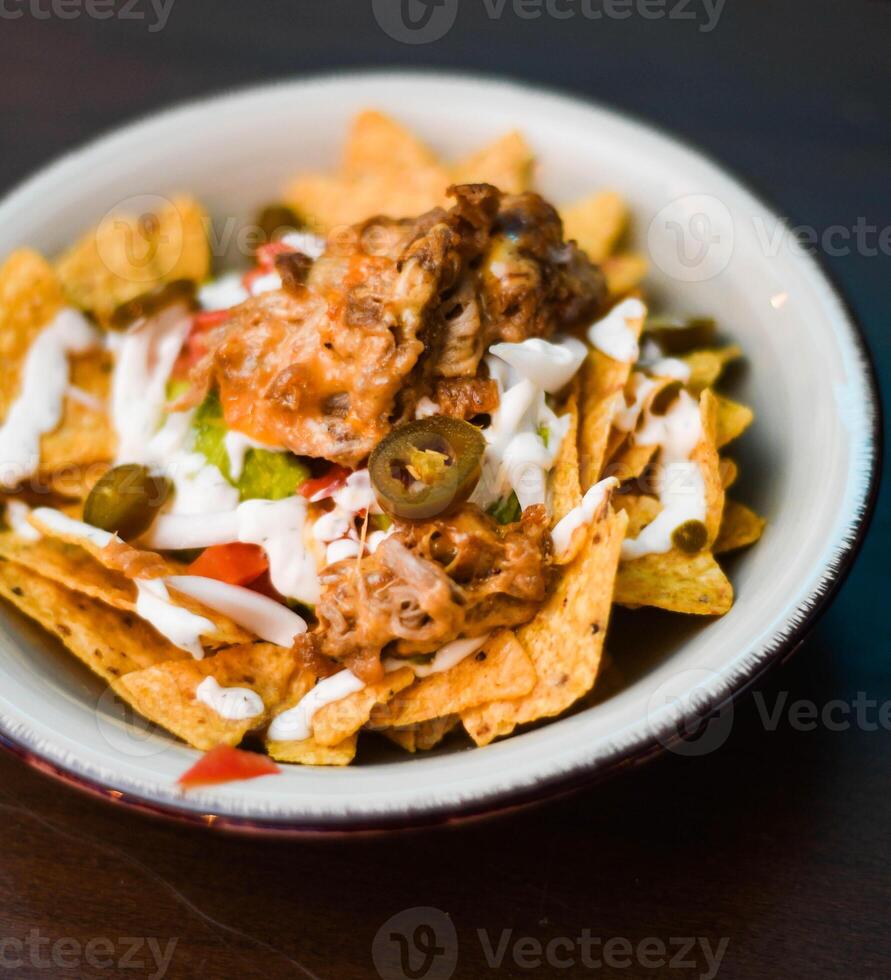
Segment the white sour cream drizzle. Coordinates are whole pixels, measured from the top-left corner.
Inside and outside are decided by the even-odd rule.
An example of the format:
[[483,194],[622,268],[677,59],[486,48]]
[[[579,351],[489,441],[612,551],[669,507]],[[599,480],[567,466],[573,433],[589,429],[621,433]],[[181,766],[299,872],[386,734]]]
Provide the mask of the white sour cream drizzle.
[[0,486],[11,488],[37,471],[40,457],[40,438],[60,425],[69,382],[69,354],[81,353],[98,344],[98,335],[82,315],[73,309],[65,308],[36,336],[27,353],[22,369],[19,395],[12,404],[0,429]]
[[627,363],[635,362],[639,355],[639,349],[636,330],[631,327],[632,322],[641,321],[646,317],[647,308],[639,299],[629,298],[618,304],[601,320],[595,323],[588,329],[587,336],[592,345],[612,359]]
[[246,455],[250,449],[261,449],[271,452],[284,453],[285,449],[263,443],[235,430],[229,430],[224,437],[224,445],[229,461],[229,468],[232,479],[236,481],[240,478],[243,472]]
[[263,548],[269,561],[271,582],[277,591],[286,597],[313,604],[319,600],[319,583],[315,560],[310,550],[305,547],[303,535],[306,518],[306,502],[298,495],[279,500],[249,500],[228,511],[200,514],[161,514],[142,540],[152,550],[168,550],[201,548],[237,542],[255,544]]
[[616,404],[612,420],[612,425],[621,432],[633,432],[641,413],[651,394],[660,386],[658,382],[648,377],[641,372],[636,371],[631,374],[630,385],[634,400],[630,406],[626,404],[624,393],[620,392],[617,397]]
[[202,309],[209,311],[216,311],[229,309],[240,304],[250,297],[242,282],[242,278],[239,273],[233,272],[206,283],[199,289],[197,297]]
[[172,602],[164,580],[160,579],[133,580],[137,590],[136,613],[176,646],[188,652],[198,661],[205,655],[199,637],[215,632],[215,626],[211,621]]
[[196,688],[195,699],[209,707],[226,720],[237,721],[247,720],[263,715],[265,708],[262,698],[252,689],[240,687],[222,687],[213,676],[207,676]]
[[587,348],[580,340],[567,336],[550,341],[539,338],[531,338],[519,343],[498,343],[489,348],[489,353],[502,359],[521,377],[530,381],[545,392],[553,394],[559,392],[574,377],[587,355]]
[[327,244],[325,237],[306,231],[298,231],[285,234],[281,239],[282,243],[314,260],[319,259],[326,250]]
[[202,576],[168,576],[164,581],[172,588],[227,616],[239,625],[252,632],[262,639],[280,646],[291,647],[296,636],[306,632],[307,624],[299,615],[277,601],[252,590],[204,577]]
[[559,557],[563,556],[570,548],[573,536],[578,529],[588,525],[593,521],[597,512],[611,490],[619,486],[619,481],[614,477],[609,477],[592,486],[584,495],[581,503],[568,512],[557,524],[552,531],[552,538],[555,554]]
[[386,672],[391,672],[407,666],[411,668],[417,677],[426,677],[449,670],[468,657],[481,649],[489,639],[490,634],[486,634],[480,637],[457,639],[440,648],[428,663],[415,663],[411,661],[394,657],[388,658],[382,663]]
[[349,670],[343,670],[320,681],[293,707],[275,717],[269,727],[268,738],[278,741],[302,741],[312,737],[312,721],[316,712],[326,705],[343,699],[365,688],[366,684]]
[[648,414],[642,427],[635,435],[635,442],[644,445],[660,445],[661,458],[655,474],[655,488],[663,508],[654,520],[634,539],[626,538],[622,547],[622,560],[629,560],[653,553],[664,553],[672,549],[672,532],[688,520],[705,521],[706,515],[705,486],[701,467],[689,458],[702,437],[701,417],[698,403],[685,391],[681,391],[676,401],[664,415]]
[[41,533],[29,522],[28,518],[32,511],[25,503],[19,500],[11,499],[6,502],[6,515],[8,524],[13,531],[25,540],[33,542],[41,539]]
[[685,382],[689,381],[692,371],[691,366],[679,358],[669,357],[661,358],[650,365],[649,370],[653,375],[660,377],[666,377]]
[[106,547],[116,536],[109,532],[72,518],[59,511],[52,508],[41,507],[33,510],[31,515],[37,522],[60,536],[80,538],[97,548],[101,549]]
[[[545,393],[529,379],[523,379],[502,392],[499,407],[493,414],[490,426],[482,430],[487,444],[481,478],[470,500],[484,508],[515,491],[522,508],[546,502],[546,477],[553,464],[570,422],[569,415],[558,418],[545,402]],[[498,380],[500,389],[510,378],[502,369],[507,366],[497,358],[489,358],[490,375]]]

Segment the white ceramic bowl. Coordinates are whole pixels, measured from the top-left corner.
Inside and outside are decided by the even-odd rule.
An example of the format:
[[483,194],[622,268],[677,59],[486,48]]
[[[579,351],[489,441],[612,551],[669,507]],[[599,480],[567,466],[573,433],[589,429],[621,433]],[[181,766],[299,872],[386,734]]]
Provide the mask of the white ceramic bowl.
[[756,408],[757,423],[734,452],[742,464],[741,496],[770,519],[763,541],[730,565],[738,601],[721,620],[695,623],[657,615],[642,629],[632,619],[633,649],[616,655],[625,676],[588,709],[481,750],[446,749],[428,756],[374,755],[346,770],[287,767],[283,775],[182,796],[174,782],[197,754],[124,712],[107,691],[33,626],[5,608],[0,613],[0,738],[37,765],[89,790],[149,810],[245,831],[325,832],[416,825],[504,809],[545,796],[649,755],[688,721],[725,702],[772,663],[790,653],[849,565],[866,525],[878,469],[879,406],[865,346],[842,303],[813,260],[799,253],[770,210],[721,168],[672,138],[605,109],[537,89],[471,77],[400,72],[345,75],[273,85],[186,105],[115,132],[64,158],[16,189],[0,206],[0,255],[26,243],[52,255],[111,209],[134,197],[192,191],[211,209],[222,235],[226,219],[245,220],[295,173],[333,165],[350,116],[367,105],[393,112],[445,154],[457,156],[516,126],[524,131],[537,153],[542,191],[559,204],[603,186],[618,188],[632,204],[639,243],[654,259],[648,294],[669,311],[713,314],[746,351],[749,367],[736,392]]

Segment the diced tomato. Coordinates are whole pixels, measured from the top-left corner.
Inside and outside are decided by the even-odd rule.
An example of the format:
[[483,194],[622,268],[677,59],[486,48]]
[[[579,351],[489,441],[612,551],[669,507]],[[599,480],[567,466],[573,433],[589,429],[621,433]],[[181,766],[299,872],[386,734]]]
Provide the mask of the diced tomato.
[[317,502],[331,496],[339,488],[344,485],[351,471],[339,465],[335,464],[321,477],[310,479],[301,484],[298,491],[303,497],[312,502]]
[[231,310],[227,309],[222,310],[204,311],[197,312],[193,316],[192,333],[199,333],[222,324],[230,317]]
[[179,785],[185,789],[218,784],[234,781],[251,779],[281,772],[280,768],[268,757],[259,754],[221,745],[209,751],[193,766],[178,779]]
[[261,546],[236,542],[228,544],[212,546],[206,549],[202,553],[188,568],[189,574],[210,578],[233,585],[246,585],[261,576],[269,567],[266,555]]

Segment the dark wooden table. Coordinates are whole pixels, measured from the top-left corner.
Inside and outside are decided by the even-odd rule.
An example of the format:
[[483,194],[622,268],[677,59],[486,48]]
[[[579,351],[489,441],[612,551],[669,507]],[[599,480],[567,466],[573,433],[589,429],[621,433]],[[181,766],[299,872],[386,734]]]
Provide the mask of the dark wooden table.
[[[424,977],[422,957],[399,969],[400,942],[434,950],[428,978],[445,977],[457,956],[456,976],[811,978],[891,977],[889,838],[891,819],[888,512],[882,508],[855,572],[799,654],[736,705],[732,733],[721,750],[696,759],[670,755],[575,797],[496,822],[398,837],[306,843],[225,838],[143,819],[71,792],[8,757],[0,757],[0,972],[23,977],[105,976],[377,978]],[[380,31],[365,0],[176,1],[162,30],[147,0],[129,8],[146,19],[95,20],[82,7],[7,1],[0,16],[0,186],[7,187],[55,154],[122,119],[177,99],[264,77],[366,64],[429,64],[508,72],[610,101],[685,134],[764,188],[784,213],[821,230],[888,221],[891,6],[886,2],[775,1],[769,5],[729,0],[714,30],[704,33],[704,5],[667,0],[664,19],[521,18],[509,2],[500,19],[491,20],[482,0],[463,0],[454,29],[439,42],[408,47]],[[828,258],[860,313],[884,378],[891,370],[887,317],[889,256],[856,247]],[[799,700],[833,712],[810,729],[791,708]],[[698,22],[681,19],[685,9],[700,13]]]

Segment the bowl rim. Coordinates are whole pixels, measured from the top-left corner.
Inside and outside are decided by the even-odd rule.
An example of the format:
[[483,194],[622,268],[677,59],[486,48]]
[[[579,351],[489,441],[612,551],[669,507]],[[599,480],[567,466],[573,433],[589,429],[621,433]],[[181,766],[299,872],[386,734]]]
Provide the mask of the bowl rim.
[[[569,770],[539,780],[536,784],[476,794],[472,800],[405,805],[400,811],[365,817],[352,814],[279,818],[219,812],[211,814],[135,792],[116,789],[93,776],[77,771],[72,763],[55,762],[20,735],[6,729],[0,717],[0,747],[33,768],[83,792],[144,814],[241,835],[324,837],[369,834],[455,824],[497,816],[575,792],[661,754],[682,737],[668,720],[663,729],[638,732],[629,744],[606,759],[591,757],[573,763]],[[819,253],[799,254],[796,258],[823,282],[828,297],[835,301],[838,326],[847,331],[865,394],[864,417],[868,428],[861,460],[869,474],[862,480],[841,540],[812,589],[783,615],[784,623],[763,645],[760,657],[733,677],[716,677],[706,703],[685,718],[698,723],[726,707],[773,667],[796,653],[817,619],[827,609],[851,569],[867,533],[877,502],[883,459],[883,413],[875,364],[861,323],[840,283]],[[774,216],[782,213],[765,193],[694,142],[636,114],[559,87],[545,86],[503,74],[384,66],[379,68],[357,68],[294,76],[219,91],[177,103],[110,128],[47,163],[9,189],[0,200],[0,208],[18,194],[69,163],[87,156],[108,143],[131,136],[143,127],[234,99],[255,97],[293,86],[363,80],[419,80],[443,83],[471,83],[552,98],[575,108],[590,109],[664,138],[707,164]]]

